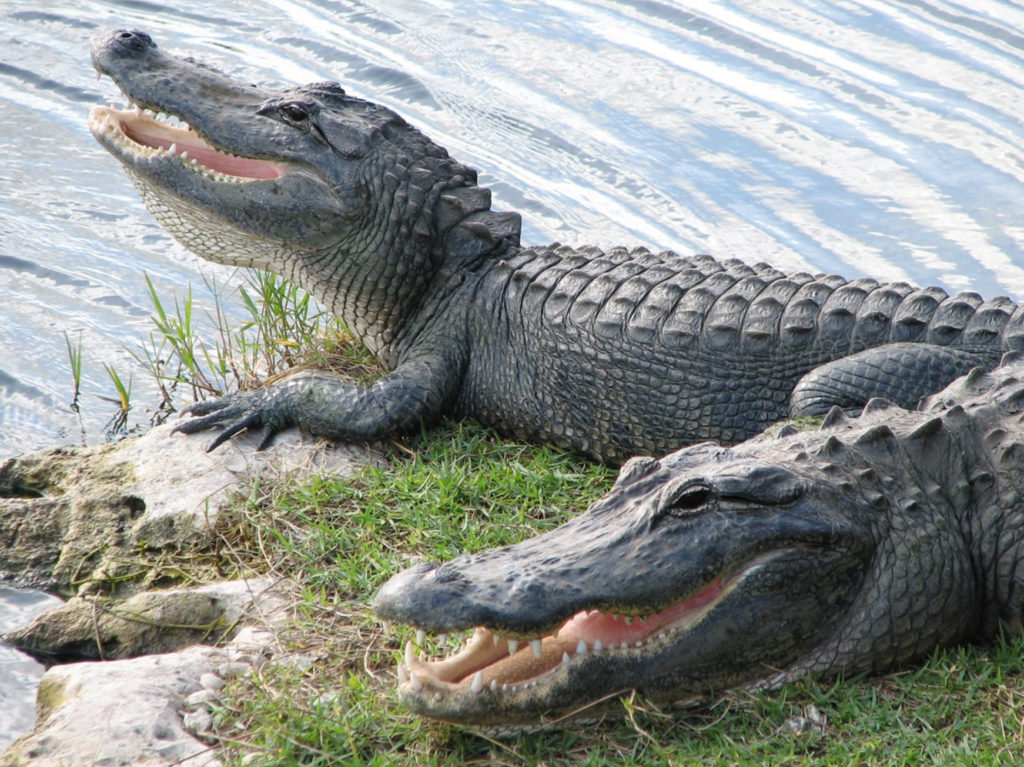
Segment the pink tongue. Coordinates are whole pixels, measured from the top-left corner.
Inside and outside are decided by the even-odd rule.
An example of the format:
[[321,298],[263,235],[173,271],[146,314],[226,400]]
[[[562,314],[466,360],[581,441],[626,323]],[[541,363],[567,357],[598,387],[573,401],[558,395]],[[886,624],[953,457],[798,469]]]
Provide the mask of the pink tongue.
[[723,591],[724,583],[722,579],[718,579],[690,598],[653,615],[642,621],[635,617],[629,625],[621,618],[613,619],[610,614],[597,611],[583,611],[578,613],[561,626],[557,634],[560,639],[583,639],[590,644],[599,639],[606,648],[611,644],[631,643],[638,641],[680,619],[689,613],[698,610],[717,599]]
[[[262,179],[267,179],[279,177],[281,173],[278,167],[272,163],[227,155],[205,147],[190,147],[187,149],[189,157],[194,157],[201,164],[207,167],[226,174],[240,177]],[[181,152],[180,146],[177,153]]]
[[150,147],[168,149],[174,142],[176,155],[186,151],[189,158],[193,158],[206,167],[233,176],[256,179],[270,179],[280,177],[283,173],[277,164],[270,162],[233,156],[219,152],[194,135],[178,135],[174,141],[161,130],[149,131],[137,125],[132,125],[126,129],[132,140]]

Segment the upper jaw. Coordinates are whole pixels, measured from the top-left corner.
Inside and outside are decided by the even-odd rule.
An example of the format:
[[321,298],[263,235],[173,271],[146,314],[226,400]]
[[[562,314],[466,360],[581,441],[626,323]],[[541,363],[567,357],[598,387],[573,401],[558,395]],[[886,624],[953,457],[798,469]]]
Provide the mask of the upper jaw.
[[145,164],[156,165],[162,163],[184,167],[200,173],[211,180],[222,183],[237,183],[278,179],[286,172],[286,165],[277,162],[243,157],[217,149],[190,126],[173,124],[171,115],[150,112],[139,108],[123,110],[98,105],[90,111],[89,126],[94,137],[123,163],[139,168]]
[[[143,165],[168,160],[182,161],[181,153],[186,152],[185,162],[214,171],[208,176],[224,181],[275,179],[283,174],[288,164],[281,158],[271,156],[260,146],[272,143],[273,135],[261,135],[257,126],[271,133],[278,129],[273,123],[256,119],[255,112],[270,94],[255,86],[238,83],[211,67],[164,53],[144,33],[119,30],[99,38],[93,46],[92,61],[98,73],[110,77],[127,98],[129,109],[123,110],[96,106],[90,115],[90,129],[99,142],[126,164]],[[247,124],[245,132],[237,129],[241,120]]]

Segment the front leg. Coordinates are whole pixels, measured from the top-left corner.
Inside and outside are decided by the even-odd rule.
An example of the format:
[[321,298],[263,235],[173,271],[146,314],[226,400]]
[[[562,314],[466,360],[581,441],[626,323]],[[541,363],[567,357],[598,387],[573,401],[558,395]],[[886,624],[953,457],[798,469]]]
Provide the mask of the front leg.
[[411,358],[369,387],[357,386],[335,375],[320,371],[305,371],[291,375],[268,386],[198,403],[185,411],[198,417],[179,423],[174,430],[189,434],[212,428],[222,429],[206,449],[210,452],[239,432],[248,429],[260,430],[259,450],[269,445],[276,434],[288,426],[297,425],[313,434],[333,440],[367,442],[413,431],[436,420],[446,409],[461,380],[461,366],[451,353]]

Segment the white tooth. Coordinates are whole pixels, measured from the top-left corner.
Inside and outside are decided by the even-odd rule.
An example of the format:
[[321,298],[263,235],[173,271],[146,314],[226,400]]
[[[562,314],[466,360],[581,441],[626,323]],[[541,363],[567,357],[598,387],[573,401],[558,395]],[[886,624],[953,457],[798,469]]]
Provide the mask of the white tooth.
[[483,684],[482,671],[478,671],[473,678],[470,689],[471,692],[475,694],[480,692],[483,688]]
[[633,616],[629,615],[624,615],[623,618],[626,624],[627,625],[631,625],[633,621]]
[[611,614],[611,618],[614,622],[615,621],[619,620],[619,616],[617,614],[613,613]]
[[498,688],[498,684],[496,678],[495,680],[494,678],[490,684],[490,691],[493,693],[497,692]]
[[563,651],[562,660],[562,664],[567,666],[570,662],[570,657],[567,651]]
[[595,639],[593,646],[594,653],[602,651],[602,643],[600,639]]
[[438,637],[438,639],[441,644],[445,644],[446,643],[448,638],[448,634],[446,633],[441,633]]
[[586,654],[587,650],[587,645],[584,639],[580,638],[577,646],[575,652],[577,655],[581,655]]
[[404,683],[409,681],[409,672],[407,667],[404,663],[400,663],[397,667],[397,675],[399,683]]
[[180,156],[182,160],[186,160],[188,159],[188,155],[187,150],[183,150],[180,154]]
[[423,689],[423,685],[421,681],[418,677],[414,672],[410,672],[409,681],[410,686],[413,692],[418,693]]
[[533,654],[535,658],[539,660],[541,658],[541,654],[542,643],[541,639],[530,640],[530,647]]
[[508,649],[510,655],[514,654],[518,649],[519,641],[515,639],[508,639]]
[[635,642],[635,647],[637,647],[638,648],[643,646],[643,641],[641,640],[639,640]]
[[492,637],[493,642],[494,646],[495,646],[499,645],[500,641],[500,636],[497,634],[493,634]]
[[503,692],[507,692],[509,688],[508,684],[507,683],[503,683],[501,687],[501,688]]
[[419,646],[423,646],[425,639],[425,630],[421,629],[417,629],[416,636],[416,644]]
[[412,665],[417,661],[416,657],[415,648],[411,640],[406,642],[404,657],[407,667]]
[[[172,143],[170,146],[168,151],[172,154],[176,153],[177,149],[176,143]],[[384,622],[384,623],[389,625],[388,622]]]

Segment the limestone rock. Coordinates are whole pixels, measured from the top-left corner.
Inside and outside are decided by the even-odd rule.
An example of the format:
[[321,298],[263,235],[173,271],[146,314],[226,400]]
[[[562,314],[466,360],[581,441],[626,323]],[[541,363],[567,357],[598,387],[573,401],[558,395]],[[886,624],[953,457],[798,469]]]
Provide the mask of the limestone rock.
[[220,582],[198,587],[141,592],[122,602],[106,599],[76,597],[39,615],[26,626],[4,634],[3,641],[47,663],[87,660],[106,660],[169,652],[198,643],[217,643],[231,637],[258,603],[262,620],[283,608],[283,598],[272,589],[269,579]]
[[209,747],[197,738],[212,724],[211,705],[218,701],[225,680],[260,665],[279,651],[274,630],[290,619],[289,600],[280,584],[258,579],[212,584],[192,590],[209,599],[214,594],[224,608],[220,619],[245,623],[233,639],[218,647],[194,645],[180,651],[105,662],[85,662],[54,666],[43,677],[37,696],[35,729],[0,755],[0,767],[75,767],[79,765],[187,765],[192,766],[220,764]]
[[0,462],[0,580],[71,597],[69,602],[4,637],[48,660],[106,658],[50,667],[38,691],[35,729],[0,755],[0,767],[66,765],[218,765],[211,749],[197,737],[212,724],[211,707],[220,697],[223,680],[246,672],[275,655],[275,626],[289,619],[287,585],[261,580],[154,591],[156,568],[139,561],[139,553],[189,553],[209,545],[214,539],[212,523],[236,493],[248,491],[255,477],[286,478],[293,475],[348,476],[357,467],[381,460],[371,449],[332,445],[292,430],[279,435],[269,450],[257,451],[253,439],[241,434],[211,454],[203,449],[209,436],[172,435],[168,424],[137,438],[110,445],[45,450]]
[[212,752],[186,729],[180,712],[188,695],[200,689],[199,677],[227,659],[227,650],[203,646],[195,646],[179,652],[110,662],[86,662],[53,667],[44,676],[38,692],[36,731],[14,743],[0,758],[0,766],[71,767],[78,765],[211,765],[219,763]]
[[60,447],[12,458],[0,464],[0,579],[13,585],[72,595],[82,583],[88,591],[90,581],[106,582],[117,575],[126,554],[144,549],[184,550],[209,543],[211,524],[233,495],[248,488],[254,477],[317,473],[322,476],[350,474],[357,467],[379,460],[369,448],[334,446],[290,430],[278,436],[271,448],[257,452],[253,438],[241,434],[209,454],[203,449],[209,435],[171,434],[172,425],[165,423],[142,436],[111,444],[80,448]]

